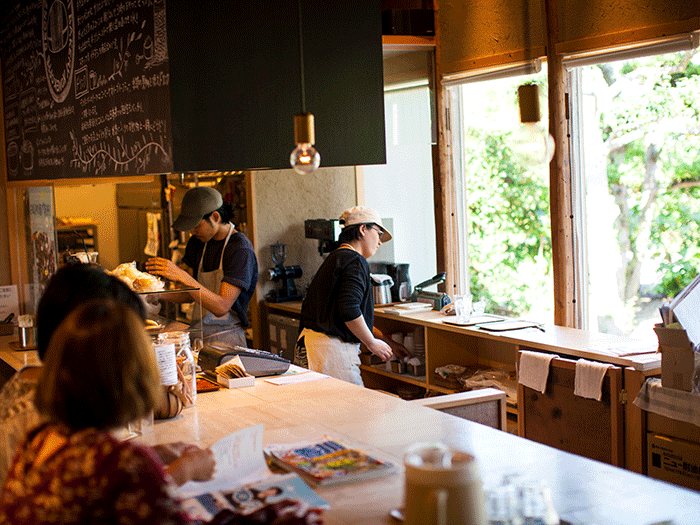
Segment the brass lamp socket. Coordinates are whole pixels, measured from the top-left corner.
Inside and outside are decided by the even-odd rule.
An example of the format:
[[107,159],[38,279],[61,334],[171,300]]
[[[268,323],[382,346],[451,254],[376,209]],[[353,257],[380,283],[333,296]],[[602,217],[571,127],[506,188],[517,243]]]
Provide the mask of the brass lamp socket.
[[521,123],[539,122],[541,118],[539,98],[539,89],[537,84],[525,84],[518,87],[518,96],[520,116]]
[[314,116],[310,113],[302,113],[294,115],[294,136],[296,144],[307,143],[314,145],[315,141]]

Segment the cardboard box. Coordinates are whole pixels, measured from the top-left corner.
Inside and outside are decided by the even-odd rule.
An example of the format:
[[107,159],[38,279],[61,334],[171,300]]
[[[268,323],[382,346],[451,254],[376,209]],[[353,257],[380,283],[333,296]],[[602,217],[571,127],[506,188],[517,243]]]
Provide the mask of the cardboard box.
[[424,376],[425,374],[425,364],[423,363],[419,364],[407,363],[407,370],[409,374],[416,376]]
[[658,479],[700,491],[700,444],[653,433],[647,433],[647,475]]
[[368,365],[379,364],[383,362],[381,358],[375,354],[367,353],[360,353],[359,356],[361,364]]
[[659,349],[662,355],[661,366],[661,379],[663,387],[677,389],[685,391],[692,391],[692,384],[695,367],[696,356],[685,330],[681,328],[668,328],[657,324],[654,328],[659,341]]
[[219,375],[217,375],[217,382],[221,385],[227,388],[238,388],[243,387],[254,386],[255,382],[255,376],[250,376],[239,378],[230,379]]
[[402,361],[390,361],[391,368],[392,372],[402,374],[406,373],[406,363]]

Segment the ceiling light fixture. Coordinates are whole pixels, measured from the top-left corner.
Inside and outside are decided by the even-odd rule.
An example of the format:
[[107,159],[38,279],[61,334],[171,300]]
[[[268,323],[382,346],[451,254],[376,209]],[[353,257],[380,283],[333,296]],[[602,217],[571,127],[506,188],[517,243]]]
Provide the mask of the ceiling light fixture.
[[553,158],[555,146],[553,137],[541,123],[539,96],[539,87],[535,84],[525,84],[518,87],[518,97],[521,125],[511,136],[512,152],[517,161],[527,167],[532,167],[550,162]]
[[296,146],[290,156],[290,163],[295,172],[302,174],[309,174],[316,170],[320,164],[320,155],[314,147],[315,140],[314,115],[306,111],[305,102],[305,92],[304,69],[302,11],[301,0],[298,0],[298,20],[299,24],[298,31],[299,45],[301,101],[301,113],[294,115],[294,139]]

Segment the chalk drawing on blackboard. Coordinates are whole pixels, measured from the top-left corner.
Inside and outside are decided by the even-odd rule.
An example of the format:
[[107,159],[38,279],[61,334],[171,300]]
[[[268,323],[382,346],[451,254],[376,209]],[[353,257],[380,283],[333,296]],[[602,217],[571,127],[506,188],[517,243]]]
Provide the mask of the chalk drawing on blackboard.
[[75,71],[75,94],[76,100],[87,94],[89,90],[89,84],[88,69],[86,65]]
[[86,173],[90,172],[101,174],[110,170],[123,173],[148,173],[148,167],[154,155],[169,161],[169,154],[161,136],[157,139],[152,136],[150,138],[143,135],[129,144],[125,143],[120,136],[115,137],[118,143],[116,147],[105,142],[84,148],[79,144],[73,132],[70,132],[73,154],[72,165]]
[[74,1],[70,0],[65,1],[59,0],[42,0],[42,54],[49,91],[54,101],[58,103],[65,101],[71,88],[74,70],[76,42]]
[[22,143],[20,154],[21,164],[25,175],[29,176],[32,174],[34,166],[34,156],[35,150],[34,146],[30,140],[25,139]]
[[151,59],[147,61],[146,68],[154,67],[163,63],[168,59],[166,21],[165,0],[155,0],[153,5],[154,15],[154,39],[152,45],[153,49]]
[[[126,43],[123,38],[119,40],[119,47],[116,58],[113,63],[113,72],[108,78],[109,81],[115,80],[118,77],[123,77],[131,54],[130,48],[134,42],[140,41],[143,36],[143,29],[146,22],[145,19],[140,26],[141,32],[138,33],[132,32],[128,35]],[[138,53],[135,60],[138,64]]]
[[14,177],[17,175],[19,167],[19,147],[17,143],[13,141],[8,143],[7,148],[7,160],[8,170],[11,176]]
[[38,124],[38,109],[36,88],[32,86],[23,91],[20,95],[20,106],[22,108],[22,127],[23,133],[26,133],[36,131]]

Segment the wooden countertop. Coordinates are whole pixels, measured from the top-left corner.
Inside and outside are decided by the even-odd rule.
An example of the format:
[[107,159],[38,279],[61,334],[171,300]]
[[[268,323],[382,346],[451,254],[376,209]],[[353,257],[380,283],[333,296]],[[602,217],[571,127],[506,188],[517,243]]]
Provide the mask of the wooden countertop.
[[[236,430],[261,423],[265,425],[264,444],[292,442],[327,434],[344,440],[395,462],[400,466],[398,473],[381,479],[316,489],[332,506],[325,514],[325,522],[331,525],[393,524],[388,511],[402,505],[403,491],[402,454],[414,442],[440,441],[473,453],[479,462],[485,488],[495,485],[507,474],[545,483],[552,489],[553,502],[562,519],[576,523],[604,523],[614,525],[637,525],[672,519],[675,525],[694,525],[700,512],[700,493],[672,485],[622,469],[567,453],[388,395],[331,378],[282,386],[276,386],[256,377],[255,386],[200,394],[194,407],[186,409],[176,418],[156,422],[152,433],[136,438],[140,443],[153,444],[181,440],[207,446]],[[35,360],[36,352],[15,351],[8,345],[16,338],[4,335],[0,340],[0,358],[15,369]]]
[[403,489],[402,454],[408,446],[417,442],[441,441],[473,453],[479,462],[485,487],[494,486],[507,474],[547,484],[552,490],[554,505],[561,518],[574,523],[622,525],[639,525],[671,520],[677,525],[694,525],[700,512],[700,494],[625,470],[564,452],[388,395],[331,378],[276,387],[258,377],[253,387],[199,394],[196,406],[186,409],[177,418],[156,422],[154,432],[135,439],[146,444],[164,443],[175,439],[194,442],[206,446],[236,430],[261,423],[265,425],[263,440],[265,444],[292,442],[328,434],[396,462],[400,467],[398,473],[384,478],[316,489],[332,506],[323,516],[327,524],[396,524],[388,515],[390,510],[402,505]]
[[[657,353],[628,356],[617,356],[595,350],[594,347],[620,345],[631,340],[623,336],[599,333],[553,325],[544,325],[545,332],[535,329],[525,329],[502,332],[488,332],[475,327],[462,327],[442,323],[447,317],[435,310],[400,315],[384,312],[382,307],[376,307],[375,317],[398,323],[402,322],[469,336],[511,344],[530,349],[551,352],[633,368],[642,371],[659,371],[661,364],[661,354]],[[301,308],[301,301],[282,303],[266,303],[270,311],[281,311],[299,315]]]

